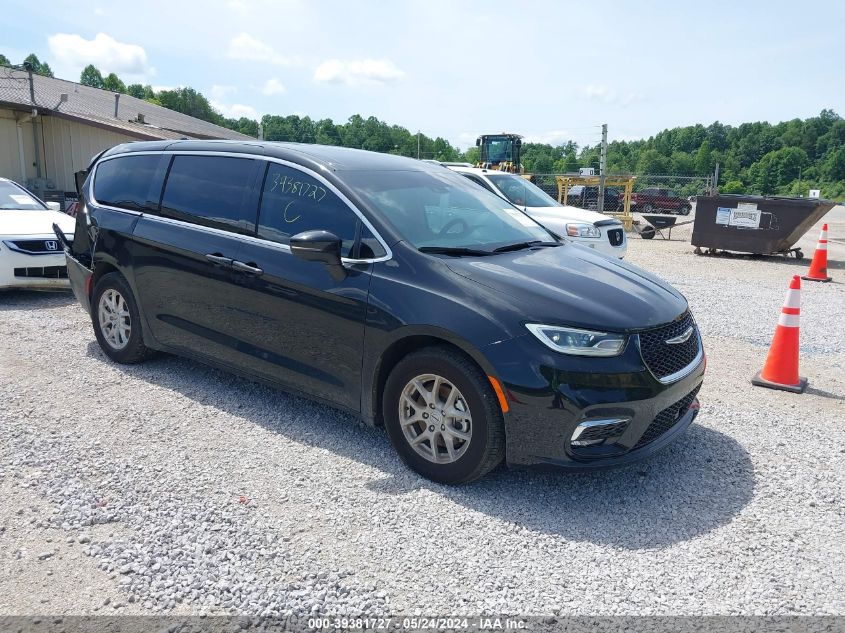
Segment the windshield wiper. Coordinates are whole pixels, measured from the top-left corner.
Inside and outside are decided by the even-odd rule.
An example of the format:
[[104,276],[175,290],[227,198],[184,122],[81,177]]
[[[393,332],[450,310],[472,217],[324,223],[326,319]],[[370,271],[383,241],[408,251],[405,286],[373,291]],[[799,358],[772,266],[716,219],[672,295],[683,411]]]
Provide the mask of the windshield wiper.
[[419,251],[424,253],[441,254],[460,256],[487,256],[492,254],[491,251],[461,247],[429,246],[423,246],[418,249]]
[[496,253],[522,250],[528,248],[543,246],[555,247],[561,245],[557,242],[538,241],[520,242],[506,245],[495,248],[492,252]]

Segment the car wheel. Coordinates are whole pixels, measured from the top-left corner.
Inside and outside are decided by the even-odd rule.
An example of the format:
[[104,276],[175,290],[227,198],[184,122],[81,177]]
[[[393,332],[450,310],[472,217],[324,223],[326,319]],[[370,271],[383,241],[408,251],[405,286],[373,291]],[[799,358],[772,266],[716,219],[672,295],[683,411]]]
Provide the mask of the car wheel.
[[91,304],[92,308],[92,320],[96,338],[103,352],[113,361],[124,364],[132,364],[140,362],[148,356],[148,350],[143,342],[139,313],[134,297],[125,279],[118,273],[110,273],[102,277],[97,283],[94,290]]
[[424,477],[443,484],[462,484],[478,479],[496,467],[503,460],[505,443],[503,415],[497,398],[488,379],[469,358],[455,350],[445,347],[431,347],[412,353],[397,364],[391,373],[385,386],[382,407],[387,432],[393,446],[406,464]]
[[679,208],[679,215],[686,216],[690,214],[691,210],[691,206],[689,205],[685,205]]
[[653,210],[653,205],[649,203],[647,203],[643,205],[642,209],[642,213],[651,213]]

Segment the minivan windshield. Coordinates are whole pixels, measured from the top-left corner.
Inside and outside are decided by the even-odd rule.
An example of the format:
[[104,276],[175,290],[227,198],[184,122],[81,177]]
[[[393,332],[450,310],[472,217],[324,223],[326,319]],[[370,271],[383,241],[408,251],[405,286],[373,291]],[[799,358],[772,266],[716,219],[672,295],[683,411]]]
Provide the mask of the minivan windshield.
[[487,174],[487,177],[502,194],[515,205],[529,207],[547,207],[560,206],[558,202],[537,186],[526,179],[519,176],[507,174]]
[[46,208],[42,203],[28,193],[27,191],[8,181],[0,181],[0,210],[45,210]]
[[394,226],[404,239],[419,249],[428,250],[437,248],[484,252],[491,252],[500,247],[514,244],[556,241],[552,235],[528,216],[494,194],[451,171],[438,169],[429,171],[351,171],[342,173],[342,178],[349,186],[382,214],[385,220]]

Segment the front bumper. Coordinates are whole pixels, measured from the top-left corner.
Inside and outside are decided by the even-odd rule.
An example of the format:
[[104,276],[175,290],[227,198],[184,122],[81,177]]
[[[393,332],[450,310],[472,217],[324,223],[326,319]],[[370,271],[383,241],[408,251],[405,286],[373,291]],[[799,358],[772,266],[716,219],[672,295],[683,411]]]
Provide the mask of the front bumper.
[[[69,285],[64,255],[63,251],[41,254],[30,254],[11,249],[4,240],[0,245],[0,288],[66,289]],[[35,240],[45,238],[27,236],[27,238]]]
[[[483,351],[496,370],[509,398],[509,412],[505,415],[507,462],[513,466],[552,466],[575,470],[587,470],[620,466],[640,460],[658,451],[673,441],[692,423],[698,412],[697,392],[702,383],[705,364],[703,359],[684,377],[670,384],[663,384],[654,377],[643,362],[635,337],[631,337],[622,355],[611,358],[574,357],[550,351],[529,334],[507,341],[491,345]],[[594,421],[611,430],[609,437],[597,442],[583,439],[598,436],[583,432]]]

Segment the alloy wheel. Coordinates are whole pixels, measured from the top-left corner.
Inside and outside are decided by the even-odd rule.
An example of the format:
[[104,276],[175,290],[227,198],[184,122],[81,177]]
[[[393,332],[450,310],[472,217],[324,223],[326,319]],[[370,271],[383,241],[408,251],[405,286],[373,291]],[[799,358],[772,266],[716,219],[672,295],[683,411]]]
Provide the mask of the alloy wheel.
[[131,331],[131,319],[128,306],[122,295],[116,289],[109,288],[101,295],[98,307],[98,319],[101,332],[108,345],[115,350],[120,350],[126,347],[129,342]]
[[420,455],[429,461],[439,464],[455,463],[466,451],[472,438],[472,418],[468,403],[457,387],[445,378],[435,374],[424,374],[416,377],[408,382],[402,391],[399,404],[399,419],[403,434],[409,445]]

